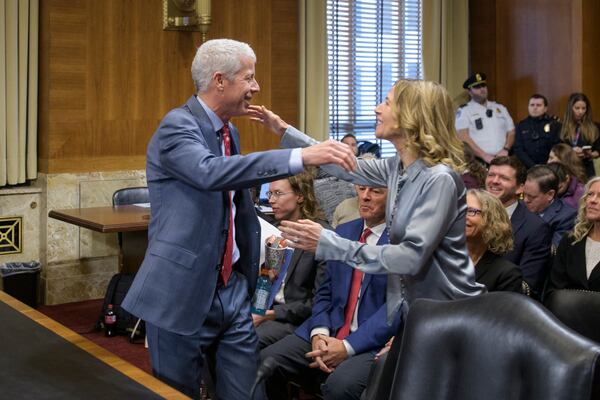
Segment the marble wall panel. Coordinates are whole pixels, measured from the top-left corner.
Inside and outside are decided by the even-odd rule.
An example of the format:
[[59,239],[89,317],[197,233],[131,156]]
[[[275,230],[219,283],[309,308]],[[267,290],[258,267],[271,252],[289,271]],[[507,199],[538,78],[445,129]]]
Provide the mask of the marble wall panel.
[[44,303],[55,304],[103,297],[109,279],[118,269],[118,256],[119,252],[116,234],[103,234],[60,221],[47,218],[48,212],[53,209],[106,206],[111,205],[113,192],[119,188],[137,186],[145,186],[145,170],[102,172],[71,174],[41,174],[39,181],[45,185],[46,190],[44,214],[45,218],[44,225],[46,230],[45,243],[46,267],[42,277],[42,285],[44,292]]

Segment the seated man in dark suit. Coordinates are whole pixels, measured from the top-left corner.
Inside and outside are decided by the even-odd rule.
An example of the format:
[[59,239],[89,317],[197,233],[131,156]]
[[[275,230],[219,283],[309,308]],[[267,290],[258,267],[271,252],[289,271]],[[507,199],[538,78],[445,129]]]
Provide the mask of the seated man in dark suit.
[[[310,316],[315,292],[325,276],[326,263],[315,260],[314,253],[295,248],[292,254],[290,262],[275,280],[271,289],[270,306],[265,315],[252,314],[253,322],[259,338],[259,350],[260,350],[294,332],[296,328]],[[267,194],[277,224],[283,220],[297,221],[299,219],[309,219],[319,223],[326,229],[332,229],[324,219],[316,199],[313,186],[313,175],[311,170],[303,173],[283,179],[271,182]]]
[[541,165],[536,165],[528,171],[527,178],[524,187],[524,203],[530,211],[540,216],[550,227],[552,234],[552,248],[557,248],[564,234],[572,230],[577,213],[578,211],[564,203],[561,199],[557,198],[558,194],[559,179],[549,166]]
[[549,225],[542,219],[527,209],[518,199],[523,192],[523,188],[527,175],[527,171],[521,162],[514,156],[501,156],[491,160],[486,181],[486,190],[501,200],[510,218],[513,232],[514,246],[513,250],[506,254],[504,258],[519,266],[522,272],[523,277],[535,294],[540,294],[548,272],[552,236]]
[[[321,390],[325,399],[358,399],[366,386],[369,371],[376,352],[383,347],[390,337],[396,333],[399,320],[390,326],[386,322],[386,275],[363,274],[340,262],[334,261],[327,264],[326,276],[315,296],[311,317],[292,334],[261,351],[261,358],[274,357],[277,367],[267,383],[268,396],[271,400],[286,399],[288,379],[309,387],[321,384]],[[358,186],[359,210],[361,218],[339,226],[337,231],[340,236],[353,240],[361,240],[371,244],[384,244],[388,242],[385,224],[386,189]]]

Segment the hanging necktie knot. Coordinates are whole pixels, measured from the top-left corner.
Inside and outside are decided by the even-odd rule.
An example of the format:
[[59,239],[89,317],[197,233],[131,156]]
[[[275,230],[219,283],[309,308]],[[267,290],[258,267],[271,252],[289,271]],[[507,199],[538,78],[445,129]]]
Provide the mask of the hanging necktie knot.
[[226,156],[230,156],[231,154],[231,138],[230,131],[228,125],[229,124],[225,124],[222,129],[222,136],[224,151],[224,155]]
[[371,235],[372,233],[371,229],[367,227],[367,228],[364,229],[359,240],[360,243],[366,243],[366,241],[367,237]]
[[[337,333],[336,338],[343,340],[350,332],[350,330],[358,302],[362,281],[364,274],[363,272],[357,269],[353,269],[351,283],[347,303],[346,303],[344,323]],[[372,231],[368,227],[363,230],[359,240],[360,243],[365,243],[368,236],[372,234]]]

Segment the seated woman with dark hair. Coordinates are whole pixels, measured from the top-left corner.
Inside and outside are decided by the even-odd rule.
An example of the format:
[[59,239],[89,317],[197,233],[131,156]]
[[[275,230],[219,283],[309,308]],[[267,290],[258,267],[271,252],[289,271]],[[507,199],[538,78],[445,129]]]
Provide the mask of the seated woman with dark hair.
[[[276,292],[272,306],[264,316],[253,314],[253,319],[259,339],[259,350],[294,332],[295,329],[311,315],[314,294],[325,275],[326,262],[315,261],[314,253],[299,249],[295,249],[287,269],[282,277],[280,287],[273,287]],[[283,220],[296,221],[300,219],[308,219],[317,222],[327,229],[331,229],[329,225],[324,221],[314,193],[313,176],[311,172],[306,172],[283,179],[271,182],[267,194],[277,224]]]
[[563,143],[558,143],[551,149],[548,160],[548,164],[555,163],[559,163],[563,166],[567,173],[569,180],[566,186],[562,183],[559,192],[559,196],[566,203],[574,208],[578,209],[578,202],[584,191],[584,185],[587,180],[585,169],[582,162],[571,147],[567,144]]
[[485,285],[489,291],[507,291],[522,292],[522,275],[518,266],[502,258],[503,255],[512,249],[513,245],[512,229],[508,215],[499,199],[482,190],[472,189],[467,192],[467,212],[465,229],[468,253],[475,266],[476,281]]
[[466,165],[466,169],[461,176],[466,188],[469,189],[481,189],[485,187],[485,181],[487,174],[487,169],[483,165],[476,157],[472,149],[467,143],[463,143],[463,147]]
[[595,177],[586,184],[584,194],[580,203],[574,229],[572,233],[564,236],[559,245],[557,251],[550,274],[550,278],[548,286],[548,292],[557,289],[580,289],[596,291],[600,291],[600,177]]
[[578,203],[584,192],[584,185],[575,178],[569,171],[566,166],[559,162],[550,162],[546,164],[555,174],[559,181],[559,188],[557,194],[557,198],[559,198],[566,204],[575,209],[578,209]]

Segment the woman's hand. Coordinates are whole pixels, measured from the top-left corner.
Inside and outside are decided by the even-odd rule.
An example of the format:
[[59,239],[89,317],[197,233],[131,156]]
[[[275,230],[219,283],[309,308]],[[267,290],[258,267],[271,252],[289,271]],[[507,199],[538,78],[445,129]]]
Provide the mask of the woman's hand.
[[574,146],[576,147],[573,147],[573,150],[579,158],[584,158],[584,152],[582,148],[578,146]]
[[391,347],[393,343],[394,337],[393,335],[390,339],[380,351],[375,355],[375,359],[378,359],[385,354],[388,353],[391,348]]
[[282,136],[285,132],[289,125],[276,114],[271,111],[264,106],[253,105],[249,105],[248,110],[248,114],[251,120],[256,121],[260,123],[268,129],[272,131],[277,135]]
[[281,221],[279,228],[282,232],[282,236],[287,240],[290,247],[297,248],[315,253],[323,227],[319,224],[310,220],[301,219],[296,222],[285,220]]

